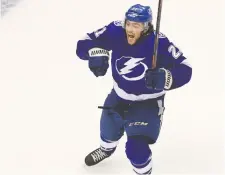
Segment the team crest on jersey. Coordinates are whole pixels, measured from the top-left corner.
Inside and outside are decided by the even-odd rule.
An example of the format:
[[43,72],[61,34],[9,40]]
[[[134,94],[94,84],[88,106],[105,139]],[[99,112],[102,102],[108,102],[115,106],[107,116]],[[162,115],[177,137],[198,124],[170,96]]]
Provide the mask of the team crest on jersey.
[[125,79],[129,81],[137,81],[143,79],[145,75],[145,73],[148,68],[146,64],[142,62],[145,58],[138,58],[122,56],[121,58],[117,59],[115,63],[115,67],[119,75],[120,75]]

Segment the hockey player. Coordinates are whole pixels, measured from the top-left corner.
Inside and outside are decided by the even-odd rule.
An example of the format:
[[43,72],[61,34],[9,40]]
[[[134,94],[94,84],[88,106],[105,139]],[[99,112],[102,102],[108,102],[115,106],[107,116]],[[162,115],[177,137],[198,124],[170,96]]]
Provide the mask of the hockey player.
[[88,33],[84,39],[78,41],[76,53],[79,58],[88,61],[88,65],[90,69],[96,77],[105,75],[109,66],[109,51],[112,50],[111,61],[111,65],[113,81],[113,88],[110,94],[106,98],[103,109],[100,122],[100,147],[95,150],[85,157],[85,161],[86,165],[91,166],[96,164],[107,158],[113,154],[117,146],[119,140],[126,132],[127,139],[125,152],[134,170],[137,174],[151,174],[152,168],[152,153],[149,145],[156,143],[159,134],[162,122],[162,117],[164,110],[164,97],[166,92],[181,87],[190,81],[192,73],[192,69],[181,51],[164,35],[160,33],[159,42],[157,64],[156,69],[151,69],[154,46],[155,31],[152,22],[152,13],[150,7],[137,4],[129,8],[125,15],[125,21],[115,21],[104,27],[92,33]]

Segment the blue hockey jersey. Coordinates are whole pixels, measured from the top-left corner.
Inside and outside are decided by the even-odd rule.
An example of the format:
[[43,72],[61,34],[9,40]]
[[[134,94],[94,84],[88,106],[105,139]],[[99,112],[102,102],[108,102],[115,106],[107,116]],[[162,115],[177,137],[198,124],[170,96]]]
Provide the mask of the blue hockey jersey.
[[[114,90],[119,97],[125,100],[132,101],[140,101],[159,97],[165,94],[167,92],[165,90],[161,91],[157,90],[151,90],[146,87],[145,82],[144,76],[146,70],[152,66],[152,61],[154,46],[154,42],[155,34],[153,31],[151,34],[144,36],[133,45],[129,45],[127,41],[125,30],[122,26],[122,21],[114,21],[106,26],[102,28],[91,33],[87,33],[86,37],[78,41],[76,53],[79,58],[85,60],[89,50],[95,47],[105,49],[112,52],[111,59],[111,64]],[[160,32],[158,51],[157,64],[157,68],[163,68],[167,69],[172,73],[173,81],[172,85],[170,90],[180,87],[189,82],[191,78],[192,73],[192,69],[188,63],[182,52],[164,35]]]

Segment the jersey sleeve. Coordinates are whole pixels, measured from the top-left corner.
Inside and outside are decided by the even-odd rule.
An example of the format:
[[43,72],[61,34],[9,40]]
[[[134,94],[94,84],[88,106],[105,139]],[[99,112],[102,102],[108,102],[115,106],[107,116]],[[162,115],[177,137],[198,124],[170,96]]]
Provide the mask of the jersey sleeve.
[[165,36],[161,36],[160,40],[159,41],[159,54],[160,60],[159,60],[161,67],[162,67],[170,71],[172,75],[173,81],[170,90],[178,88],[188,83],[190,80],[192,76],[192,68],[190,64],[187,59],[179,48]]
[[97,30],[90,33],[87,33],[84,38],[80,39],[77,43],[77,46],[76,53],[79,58],[85,60],[87,59],[88,50],[92,49],[90,48],[98,47],[109,51],[113,48],[112,47],[111,41],[115,31],[118,26],[118,23],[117,23],[114,21],[109,24]]

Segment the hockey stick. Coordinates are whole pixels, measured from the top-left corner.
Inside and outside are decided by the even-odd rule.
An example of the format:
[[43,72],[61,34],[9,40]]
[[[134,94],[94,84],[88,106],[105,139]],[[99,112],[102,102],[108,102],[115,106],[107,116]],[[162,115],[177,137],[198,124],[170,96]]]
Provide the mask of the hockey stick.
[[159,33],[160,25],[161,17],[162,5],[162,1],[164,0],[159,0],[158,7],[157,21],[156,24],[156,36],[154,42],[154,50],[152,62],[152,69],[155,69],[156,67],[157,59],[158,51]]
[[104,106],[98,106],[99,109],[104,109],[109,110],[113,108],[114,107]]

